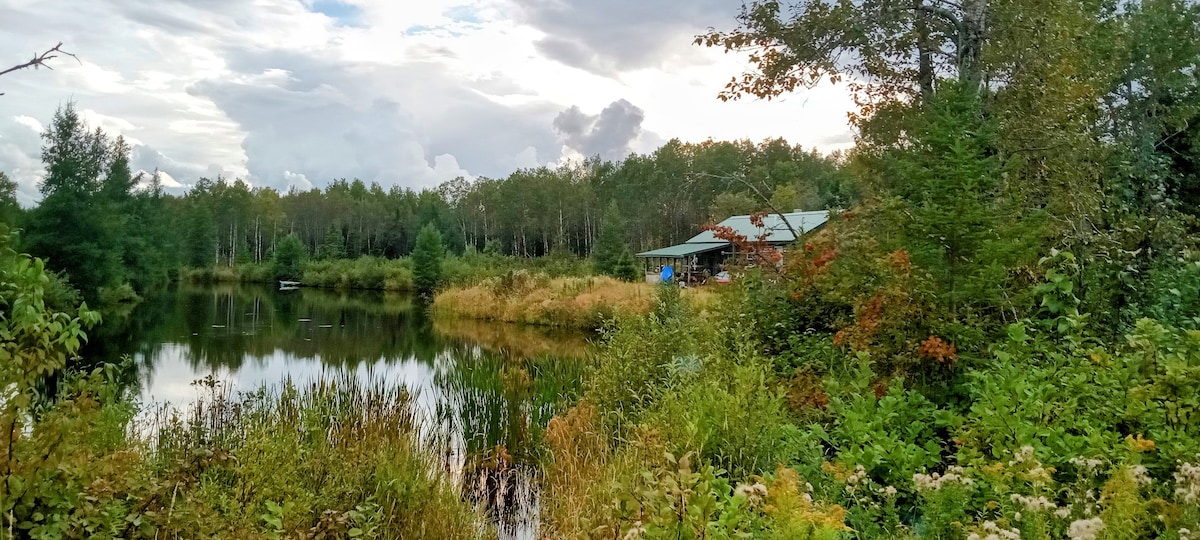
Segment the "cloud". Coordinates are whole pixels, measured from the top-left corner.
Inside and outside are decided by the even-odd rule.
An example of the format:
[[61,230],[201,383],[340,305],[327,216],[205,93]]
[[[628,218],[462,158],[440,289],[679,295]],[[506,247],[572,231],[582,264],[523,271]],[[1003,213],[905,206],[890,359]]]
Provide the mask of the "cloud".
[[576,105],[562,112],[555,118],[553,125],[564,145],[584,156],[598,155],[605,159],[619,159],[629,155],[633,144],[642,133],[642,123],[645,118],[644,111],[626,100],[622,99],[610,104],[597,115],[587,115]]
[[203,176],[241,177],[256,185],[322,187],[334,178],[357,177],[390,185],[427,187],[460,175],[502,177],[519,168],[545,165],[577,154],[619,159],[631,151],[650,152],[667,137],[692,141],[783,136],[805,145],[846,145],[845,110],[852,105],[842,92],[814,91],[795,101],[719,103],[714,95],[745,60],[690,45],[692,37],[709,26],[731,26],[739,4],[725,0],[611,0],[430,0],[415,3],[384,0],[114,0],[106,2],[37,2],[18,0],[0,3],[0,20],[17,22],[0,35],[0,64],[16,63],[60,41],[81,59],[59,58],[53,70],[21,71],[0,78],[0,169],[18,182],[21,204],[35,204],[41,174],[39,133],[59,106],[73,100],[88,122],[131,141],[134,170],[164,171],[184,188]]
[[624,70],[662,66],[671,56],[668,52],[688,51],[694,36],[703,32],[710,26],[732,25],[739,10],[738,3],[727,0],[614,0],[599,2],[592,0],[515,0],[524,21],[546,34],[537,43],[538,50],[547,56],[568,65],[602,74],[610,75]]

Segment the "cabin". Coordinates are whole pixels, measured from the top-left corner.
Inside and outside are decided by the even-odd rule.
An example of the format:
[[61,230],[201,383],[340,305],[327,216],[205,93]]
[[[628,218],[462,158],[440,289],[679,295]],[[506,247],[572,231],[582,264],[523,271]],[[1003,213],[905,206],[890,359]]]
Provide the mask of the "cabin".
[[[672,266],[677,277],[685,283],[699,282],[706,277],[718,274],[729,259],[737,255],[735,248],[730,242],[719,238],[710,230],[705,230],[681,244],[639,253],[635,256],[642,260],[647,272],[647,281],[656,283],[661,267]],[[803,235],[823,227],[829,218],[829,211],[797,211],[789,213],[764,215],[761,228],[754,225],[749,215],[733,216],[719,223],[718,227],[729,227],[738,234],[753,240],[765,236],[765,241],[773,246],[782,248],[796,242],[796,233]]]

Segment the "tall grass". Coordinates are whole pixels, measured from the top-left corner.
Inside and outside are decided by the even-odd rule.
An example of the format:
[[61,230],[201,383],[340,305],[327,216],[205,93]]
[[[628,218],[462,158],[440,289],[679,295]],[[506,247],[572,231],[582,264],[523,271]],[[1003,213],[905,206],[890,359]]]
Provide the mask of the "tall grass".
[[[598,329],[604,322],[620,315],[636,315],[648,313],[655,302],[658,286],[642,283],[628,283],[605,276],[553,278],[545,274],[535,274],[523,271],[516,271],[482,281],[478,285],[448,288],[437,295],[433,303],[433,311],[439,314],[478,319],[558,327]],[[681,291],[690,307],[706,309],[712,304],[716,293],[706,287]]]
[[436,450],[419,446],[410,395],[401,387],[381,382],[363,383],[348,377],[299,386],[288,380],[276,387],[237,394],[212,379],[198,381],[204,396],[188,409],[162,407],[137,415],[101,381],[94,381],[62,399],[36,423],[16,451],[17,464],[28,464],[15,481],[23,490],[5,525],[28,537],[101,538],[491,538],[496,534],[480,510],[460,499],[457,488],[439,470]]
[[603,321],[620,313],[643,313],[649,310],[654,294],[653,286],[642,283],[627,283],[607,277],[567,278],[553,278],[518,271],[490,279],[471,287],[450,288],[438,294],[433,303],[434,312],[470,318],[541,325],[586,328],[598,328]]

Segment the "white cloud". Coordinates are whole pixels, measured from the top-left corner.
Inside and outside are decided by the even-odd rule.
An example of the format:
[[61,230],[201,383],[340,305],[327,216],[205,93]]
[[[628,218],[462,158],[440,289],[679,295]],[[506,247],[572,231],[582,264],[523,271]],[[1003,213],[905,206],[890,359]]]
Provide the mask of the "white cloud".
[[[23,71],[0,78],[0,117],[15,120],[0,124],[0,168],[19,181],[22,203],[36,201],[40,146],[37,135],[59,105],[74,99],[86,120],[135,143],[134,168],[165,171],[183,187],[201,176],[243,177],[256,185],[321,187],[334,178],[351,177],[413,187],[430,186],[457,176],[496,176],[581,153],[647,151],[669,138],[688,140],[783,137],[803,145],[835,150],[850,143],[845,114],[852,105],[842,89],[821,88],[774,102],[721,103],[714,97],[729,78],[743,69],[745,59],[691,46],[691,38],[708,26],[731,27],[737,4],[719,0],[682,3],[671,0],[431,0],[423,3],[382,0],[133,0],[39,3],[11,0],[0,5],[0,20],[19,22],[0,36],[0,52],[42,49],[60,41],[81,59],[58,58],[54,71]],[[554,119],[576,106],[589,130],[567,137]],[[604,110],[623,102],[622,110],[601,127]]]
[[45,129],[41,122],[34,118],[24,115],[18,115],[13,118],[17,123],[26,126],[35,133],[40,135]]

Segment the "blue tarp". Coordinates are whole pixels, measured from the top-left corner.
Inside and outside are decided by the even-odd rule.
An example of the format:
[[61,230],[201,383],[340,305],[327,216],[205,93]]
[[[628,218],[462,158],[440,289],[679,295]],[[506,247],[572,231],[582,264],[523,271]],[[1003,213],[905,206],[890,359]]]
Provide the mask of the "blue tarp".
[[673,278],[674,274],[673,267],[668,265],[663,267],[660,277],[663,283],[669,282]]

